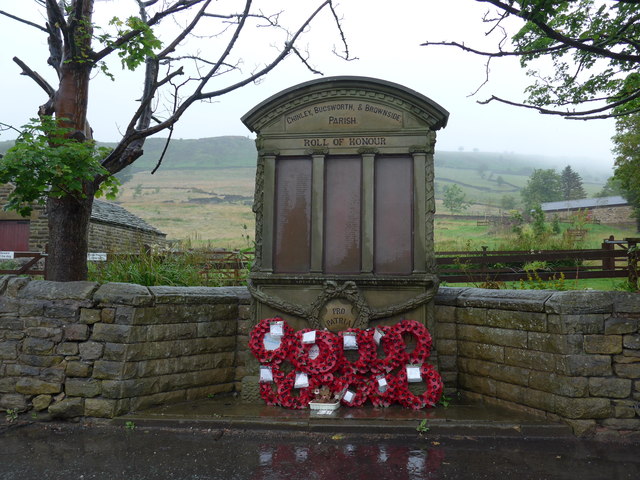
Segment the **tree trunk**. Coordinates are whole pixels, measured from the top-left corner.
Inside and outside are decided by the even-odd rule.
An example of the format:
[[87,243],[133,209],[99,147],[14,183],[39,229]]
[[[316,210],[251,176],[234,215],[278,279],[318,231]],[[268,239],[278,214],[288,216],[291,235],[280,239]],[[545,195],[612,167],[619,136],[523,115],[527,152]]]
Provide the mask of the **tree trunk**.
[[72,281],[87,280],[88,231],[94,197],[94,191],[89,191],[84,199],[71,196],[59,198],[49,198],[47,206],[49,233],[49,243],[47,265],[47,279],[55,281]]
[[[91,52],[93,0],[73,0],[70,5],[70,15],[59,68],[59,83],[53,105],[57,121],[60,125],[71,129],[69,136],[80,142],[92,139],[91,129],[87,125],[88,94],[92,64],[84,57]],[[89,182],[84,182],[82,192],[57,198],[49,196],[47,205],[49,236],[47,267],[47,279],[55,281],[75,281],[87,279],[88,230],[96,186]]]

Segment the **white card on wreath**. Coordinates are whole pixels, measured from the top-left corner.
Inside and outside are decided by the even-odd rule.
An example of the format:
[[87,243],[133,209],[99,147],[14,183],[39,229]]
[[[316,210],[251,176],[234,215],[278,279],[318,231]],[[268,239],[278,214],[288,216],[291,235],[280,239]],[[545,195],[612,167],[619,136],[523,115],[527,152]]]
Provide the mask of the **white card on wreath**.
[[320,348],[317,344],[313,344],[309,349],[308,354],[309,359],[314,360],[320,355]]
[[343,336],[343,346],[344,350],[357,350],[358,348],[357,342],[357,338],[355,333],[347,332],[345,332]]
[[381,339],[384,335],[377,327],[374,331],[373,338],[376,344],[379,345],[381,340]]
[[317,331],[313,330],[308,332],[303,333],[302,342],[304,344],[314,344],[316,340],[316,332]]
[[260,382],[267,383],[269,383],[273,382],[273,376],[271,368],[267,366],[261,366],[260,369]]
[[284,322],[282,321],[275,321],[270,323],[270,333],[272,337],[280,337],[284,336],[284,332],[283,327]]
[[355,396],[355,394],[354,392],[350,390],[346,390],[346,391],[343,398],[345,402],[350,403],[354,400]]
[[263,339],[263,343],[265,350],[270,351],[276,350],[276,349],[280,348],[281,342],[281,337],[274,337],[268,332],[266,332]]
[[294,388],[306,388],[309,386],[308,377],[306,373],[302,372],[297,372],[295,376]]
[[379,377],[377,380],[379,393],[380,392],[383,393],[387,390],[388,386],[388,384],[385,377]]
[[419,382],[422,380],[420,370],[421,365],[407,365],[406,369],[408,382],[412,383]]

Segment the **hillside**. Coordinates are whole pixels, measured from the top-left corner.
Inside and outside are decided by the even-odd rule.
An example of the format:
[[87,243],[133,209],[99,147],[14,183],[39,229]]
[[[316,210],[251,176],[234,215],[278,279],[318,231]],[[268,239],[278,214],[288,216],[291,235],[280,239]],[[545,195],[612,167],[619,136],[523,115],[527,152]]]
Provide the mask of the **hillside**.
[[[199,139],[173,139],[170,143],[163,161],[162,169],[204,169],[239,166],[251,166],[255,165],[256,151],[254,141],[250,138],[239,136],[222,136]],[[145,142],[144,155],[130,167],[130,173],[153,170],[165,145],[165,139],[159,138],[150,138]],[[13,141],[1,141],[0,146],[0,154],[4,152],[13,145]],[[110,147],[115,147],[115,143],[98,143]]]
[[[569,165],[582,176],[585,183],[592,183],[602,184],[611,173],[611,168],[604,166],[593,166],[592,161],[579,158],[549,157],[537,155],[523,155],[511,153],[473,152],[459,151],[455,152],[437,150],[435,156],[436,171],[442,168],[475,171],[480,179],[482,172],[496,176],[519,176],[528,177],[535,168],[554,168],[559,172],[564,166]],[[180,169],[203,169],[237,167],[251,167],[255,165],[256,153],[254,139],[242,136],[221,136],[198,139],[173,139],[169,145],[161,168],[165,170]],[[130,173],[153,170],[165,144],[165,138],[150,138],[145,142],[144,155],[130,167]],[[10,141],[0,141],[0,154],[5,152],[14,142]],[[115,143],[100,143],[112,147]]]
[[[257,152],[252,139],[240,135],[198,139],[178,139],[171,142],[158,172],[150,176],[150,171],[155,167],[164,147],[164,140],[151,138],[145,143],[145,154],[127,170],[118,175],[124,181],[117,202],[168,234],[169,238],[190,238],[202,243],[214,239],[218,246],[245,246],[248,234],[253,231],[253,214],[251,210]],[[584,181],[584,188],[590,196],[598,191],[611,173],[610,169],[589,167],[582,160],[502,153],[438,151],[435,156],[435,184],[438,212],[449,213],[441,205],[444,188],[452,184],[459,185],[473,204],[465,213],[474,214],[498,214],[506,196],[519,202],[521,189],[535,168],[555,168],[559,173],[567,164],[580,173]],[[13,142],[0,142],[0,153],[4,152]]]

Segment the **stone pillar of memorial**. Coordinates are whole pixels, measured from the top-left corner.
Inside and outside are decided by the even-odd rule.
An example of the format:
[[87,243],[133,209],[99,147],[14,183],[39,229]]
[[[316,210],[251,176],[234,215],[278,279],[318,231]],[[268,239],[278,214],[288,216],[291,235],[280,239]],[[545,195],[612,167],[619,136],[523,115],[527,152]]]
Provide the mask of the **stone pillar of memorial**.
[[[326,329],[336,332],[352,327],[363,329],[411,318],[433,327],[433,299],[438,287],[435,265],[433,233],[433,218],[435,210],[433,156],[437,130],[447,125],[448,112],[426,96],[398,84],[366,77],[329,77],[297,85],[272,96],[255,107],[241,119],[256,136],[258,158],[254,207],[256,217],[255,258],[248,284],[254,300],[254,321],[279,316],[294,328]],[[247,394],[256,377],[246,378]]]

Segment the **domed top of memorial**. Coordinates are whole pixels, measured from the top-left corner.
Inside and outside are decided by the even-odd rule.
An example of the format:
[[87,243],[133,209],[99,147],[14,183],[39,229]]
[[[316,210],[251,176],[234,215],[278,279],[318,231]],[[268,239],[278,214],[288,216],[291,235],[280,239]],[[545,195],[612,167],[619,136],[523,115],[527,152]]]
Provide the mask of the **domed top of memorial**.
[[308,132],[350,132],[378,130],[382,132],[390,132],[404,130],[437,130],[446,126],[449,112],[428,97],[402,85],[376,78],[352,76],[336,76],[309,81],[286,89],[261,102],[242,117],[243,123],[252,131],[265,134]]

